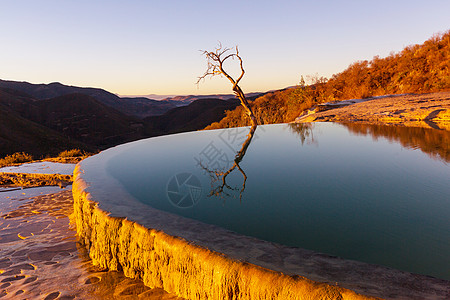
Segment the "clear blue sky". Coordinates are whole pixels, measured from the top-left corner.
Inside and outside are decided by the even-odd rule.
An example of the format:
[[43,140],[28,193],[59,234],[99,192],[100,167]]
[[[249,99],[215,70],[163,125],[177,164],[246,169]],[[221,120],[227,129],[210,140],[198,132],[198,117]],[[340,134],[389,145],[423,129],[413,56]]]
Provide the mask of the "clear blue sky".
[[183,1],[162,0],[122,1],[0,0],[0,79],[27,81],[34,83],[48,83],[57,81],[69,85],[100,87],[120,95],[231,93],[230,86],[225,78],[208,79],[197,88],[196,79],[205,71],[206,63],[199,50],[212,50],[220,40],[226,46],[238,45],[247,71],[241,85],[245,92],[260,91],[283,88],[298,83],[300,76],[316,74],[328,77],[343,70],[351,63],[357,60],[372,59],[374,55],[387,56],[392,51],[396,52],[408,45],[422,43],[435,33],[450,30],[450,0],[416,0],[294,1],[278,0]]

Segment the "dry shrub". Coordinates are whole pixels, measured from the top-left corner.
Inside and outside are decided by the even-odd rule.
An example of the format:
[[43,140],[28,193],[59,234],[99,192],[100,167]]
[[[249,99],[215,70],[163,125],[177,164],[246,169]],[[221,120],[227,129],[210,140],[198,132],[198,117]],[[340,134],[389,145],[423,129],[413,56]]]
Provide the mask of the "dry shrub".
[[72,149],[70,150],[66,150],[62,152],[59,153],[58,157],[74,157],[85,156],[85,153],[79,149]]
[[23,163],[32,161],[33,159],[32,155],[22,152],[16,152],[16,153],[9,155],[2,159],[0,159],[0,167],[2,167],[15,164]]

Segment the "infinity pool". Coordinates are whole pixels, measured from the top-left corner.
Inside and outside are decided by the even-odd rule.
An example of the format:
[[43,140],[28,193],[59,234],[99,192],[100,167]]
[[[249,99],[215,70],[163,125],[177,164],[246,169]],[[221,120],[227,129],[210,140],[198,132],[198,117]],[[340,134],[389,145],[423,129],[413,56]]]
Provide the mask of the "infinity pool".
[[329,123],[287,124],[259,126],[253,134],[248,127],[186,133],[147,139],[110,149],[92,158],[94,160],[106,160],[106,171],[135,199],[154,208],[221,227],[245,235],[288,246],[299,247],[341,257],[390,267],[411,272],[429,275],[450,280],[450,195],[449,134],[445,131],[394,127],[346,125]]

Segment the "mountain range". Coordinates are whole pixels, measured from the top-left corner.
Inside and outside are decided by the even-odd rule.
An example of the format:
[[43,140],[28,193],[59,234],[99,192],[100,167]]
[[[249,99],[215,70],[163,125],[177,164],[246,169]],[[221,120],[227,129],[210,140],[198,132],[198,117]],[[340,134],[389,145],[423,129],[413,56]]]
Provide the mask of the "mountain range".
[[[134,98],[128,97],[120,97],[103,89],[68,86],[60,83],[42,84],[34,84],[23,82],[0,80],[0,157],[19,151],[25,151],[35,156],[54,155],[63,150],[73,148],[78,148],[89,151],[97,151],[119,144],[143,138],[172,133],[202,129],[213,122],[217,122],[225,116],[225,111],[234,109],[240,102],[231,95],[195,96],[179,96],[160,101],[141,97]],[[260,94],[254,94],[249,97],[253,99]]]
[[0,80],[0,88],[5,89],[10,89],[19,91],[37,100],[43,100],[74,93],[87,95],[108,106],[116,109],[127,115],[143,118],[154,115],[160,115],[175,107],[179,106],[180,102],[170,101],[159,101],[142,97],[136,98],[122,98],[105,90],[97,88],[89,88],[64,85],[56,82],[48,84],[32,84],[27,82],[23,82]]

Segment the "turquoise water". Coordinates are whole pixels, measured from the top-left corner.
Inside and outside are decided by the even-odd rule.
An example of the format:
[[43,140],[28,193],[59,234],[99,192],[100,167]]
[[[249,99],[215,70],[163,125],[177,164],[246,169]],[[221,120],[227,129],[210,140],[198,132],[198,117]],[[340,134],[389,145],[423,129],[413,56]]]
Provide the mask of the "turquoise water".
[[[142,140],[128,147],[127,151],[120,151],[107,162],[107,170],[136,199],[155,208],[222,227],[246,235],[290,246],[300,247],[346,258],[387,266],[406,271],[450,279],[450,192],[449,137],[447,132],[437,130],[409,129],[396,128],[392,134],[392,128],[333,124],[328,122],[311,124],[259,126],[252,137],[248,136],[249,128],[228,129],[187,133]],[[223,185],[223,176],[233,165],[236,154],[239,162],[228,174]]]

